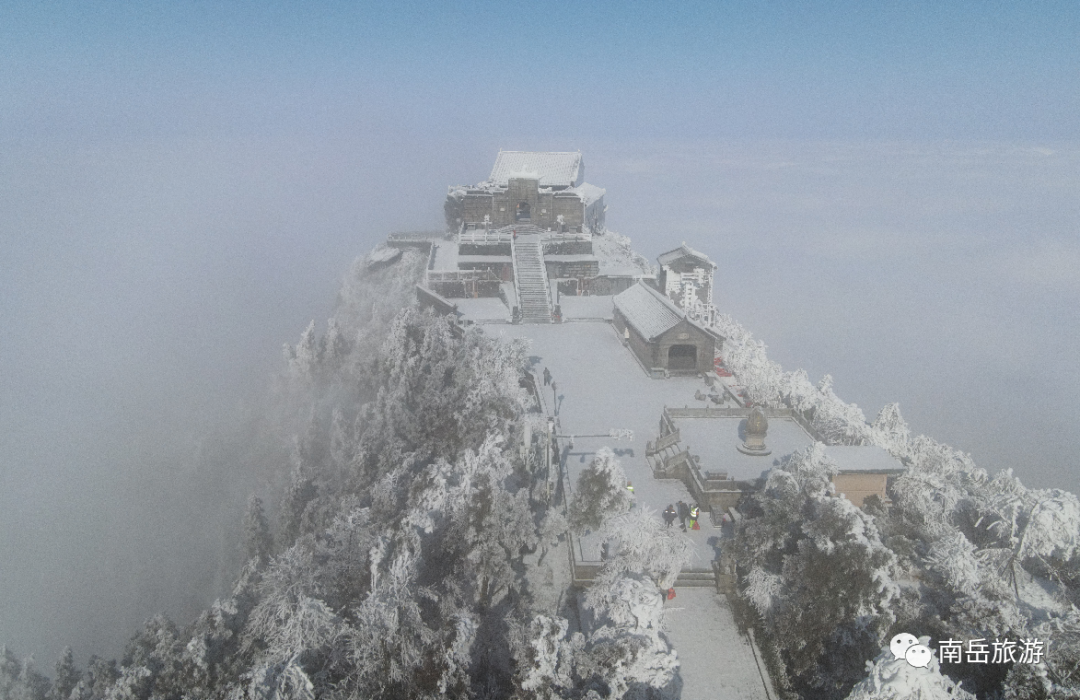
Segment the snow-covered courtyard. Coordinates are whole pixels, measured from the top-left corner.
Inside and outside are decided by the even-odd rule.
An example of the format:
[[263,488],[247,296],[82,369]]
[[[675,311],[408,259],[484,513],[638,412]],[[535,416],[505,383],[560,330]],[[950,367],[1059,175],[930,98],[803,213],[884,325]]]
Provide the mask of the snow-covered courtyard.
[[[598,449],[607,445],[613,449],[634,489],[637,506],[655,511],[658,519],[664,508],[681,500],[691,502],[691,496],[681,481],[654,479],[645,455],[645,442],[658,436],[660,419],[664,407],[693,406],[695,392],[705,387],[698,377],[674,377],[664,380],[651,379],[644,373],[631,353],[624,346],[609,323],[581,323],[548,325],[488,326],[488,332],[503,337],[528,339],[531,343],[530,356],[535,374],[539,377],[546,367],[550,372],[557,392],[551,386],[541,387],[549,406],[554,402],[558,434],[564,436],[605,435],[615,428],[633,430],[633,441],[620,441],[607,437],[574,437],[568,452],[564,449],[566,474],[572,488],[582,468],[589,464]],[[708,539],[721,533],[704,522],[702,530],[686,533],[694,541],[697,558],[691,566],[706,568],[715,555]],[[585,561],[599,561],[599,543],[586,537],[582,546]],[[559,443],[569,446],[570,438],[563,438]]]
[[[488,325],[485,331],[500,337],[529,339],[533,373],[539,378],[547,368],[555,386],[541,386],[547,406],[556,412],[558,435],[571,436],[606,434],[613,429],[632,429],[634,441],[617,441],[611,438],[575,437],[564,464],[571,487],[602,446],[612,447],[633,486],[637,507],[652,510],[658,519],[666,505],[693,500],[681,481],[654,479],[645,455],[645,441],[656,438],[663,407],[695,406],[694,394],[705,386],[698,377],[649,378],[608,322],[582,322],[551,325]],[[739,632],[725,598],[710,588],[681,587],[665,611],[665,632],[679,654],[683,700],[766,698],[765,681],[748,639]],[[704,518],[701,530],[685,533],[695,549],[691,567],[707,568],[716,555],[715,542],[725,534]],[[578,560],[595,561],[601,559],[597,537],[575,539],[581,550],[575,553]],[[785,439],[782,446],[800,447],[806,442]],[[763,469],[770,467],[774,458],[757,458]],[[723,421],[737,435],[738,420]],[[569,445],[569,438],[562,438],[559,443]]]

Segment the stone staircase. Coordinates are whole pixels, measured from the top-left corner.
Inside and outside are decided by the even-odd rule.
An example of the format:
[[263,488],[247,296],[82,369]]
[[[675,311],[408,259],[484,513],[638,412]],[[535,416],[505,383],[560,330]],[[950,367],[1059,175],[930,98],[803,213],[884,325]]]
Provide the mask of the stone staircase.
[[552,310],[550,294],[542,250],[541,235],[538,228],[522,226],[517,228],[517,236],[512,242],[512,248],[515,284],[521,310],[521,322],[526,323],[552,323]]
[[684,568],[679,573],[675,583],[675,587],[708,587],[715,588],[717,584],[715,572],[711,569]]

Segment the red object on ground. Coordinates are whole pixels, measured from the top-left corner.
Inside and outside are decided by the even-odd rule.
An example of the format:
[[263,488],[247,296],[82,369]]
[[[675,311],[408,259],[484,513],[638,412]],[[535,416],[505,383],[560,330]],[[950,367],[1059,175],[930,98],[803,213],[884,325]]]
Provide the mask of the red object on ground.
[[676,593],[674,589],[675,588],[669,588],[667,591],[667,599],[670,600],[674,599],[676,597]]
[[693,525],[692,529],[695,530],[700,530],[700,524],[696,522]]

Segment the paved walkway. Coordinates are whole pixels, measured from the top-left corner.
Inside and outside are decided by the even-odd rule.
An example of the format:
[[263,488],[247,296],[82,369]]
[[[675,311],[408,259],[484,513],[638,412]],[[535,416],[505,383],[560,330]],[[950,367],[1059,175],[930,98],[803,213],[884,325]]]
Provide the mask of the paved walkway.
[[680,662],[680,673],[683,683],[680,700],[769,700],[755,655],[747,638],[739,633],[725,597],[705,588],[685,588],[678,591],[676,598],[666,604],[664,627],[665,633],[677,651]]

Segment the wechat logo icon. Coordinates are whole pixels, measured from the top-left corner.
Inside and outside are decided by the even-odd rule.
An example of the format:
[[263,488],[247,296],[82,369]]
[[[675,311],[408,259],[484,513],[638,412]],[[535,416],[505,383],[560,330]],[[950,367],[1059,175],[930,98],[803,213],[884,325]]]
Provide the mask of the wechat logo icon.
[[934,654],[930,648],[920,643],[916,637],[908,633],[900,633],[893,637],[890,643],[890,648],[896,660],[905,659],[910,666],[920,668],[927,668]]

